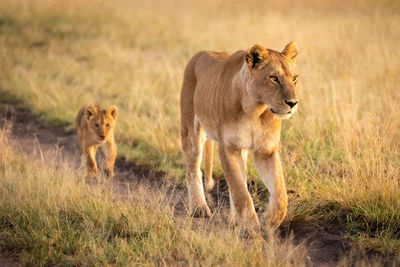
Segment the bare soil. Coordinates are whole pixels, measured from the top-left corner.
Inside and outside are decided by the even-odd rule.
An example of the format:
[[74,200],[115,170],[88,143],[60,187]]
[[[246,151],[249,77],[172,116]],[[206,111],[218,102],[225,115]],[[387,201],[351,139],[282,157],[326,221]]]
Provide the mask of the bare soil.
[[[385,256],[375,252],[366,252],[359,249],[344,237],[346,231],[342,218],[338,218],[333,222],[321,222],[285,221],[278,231],[282,240],[291,239],[294,244],[299,245],[305,250],[305,260],[309,266],[335,266],[339,265],[352,266],[359,266],[363,262],[370,266],[400,266],[400,259],[395,256]],[[75,131],[69,131],[62,127],[47,126],[40,118],[29,110],[16,104],[11,104],[2,102],[0,106],[0,127],[4,129],[8,127],[10,131],[9,139],[19,151],[45,161],[49,155],[54,155],[55,150],[60,156],[60,160],[71,161],[77,168],[81,164]],[[121,186],[117,193],[122,195],[126,193],[126,185],[130,188],[137,184],[141,184],[159,189],[167,187],[167,193],[175,210],[174,215],[178,218],[188,216],[186,208],[187,196],[185,189],[176,184],[171,184],[170,180],[165,179],[165,173],[153,170],[148,166],[139,165],[124,158],[118,158],[116,162],[116,175],[113,181]],[[215,188],[207,196],[212,209],[217,212],[223,209],[228,209],[229,203],[229,196],[227,184],[224,180],[220,180]],[[0,266],[16,266],[16,263],[0,256]],[[257,189],[253,184],[249,185],[253,195],[257,193]]]
[[16,267],[20,266],[15,260],[10,257],[7,257],[3,255],[1,255],[0,258],[0,266],[3,267]]

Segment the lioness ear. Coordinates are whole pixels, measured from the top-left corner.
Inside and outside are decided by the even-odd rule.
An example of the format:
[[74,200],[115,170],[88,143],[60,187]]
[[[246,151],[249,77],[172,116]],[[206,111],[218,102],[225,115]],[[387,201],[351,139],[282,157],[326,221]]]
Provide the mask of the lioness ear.
[[114,119],[116,119],[118,114],[118,109],[115,105],[111,105],[107,110],[107,114],[111,115]]
[[246,61],[248,65],[249,69],[251,69],[258,68],[261,64],[267,57],[268,56],[268,52],[263,46],[256,44],[248,51],[246,57]]
[[87,106],[85,110],[85,113],[87,120],[91,120],[96,113],[97,113],[97,109],[93,106]]
[[282,54],[283,54],[294,62],[296,61],[296,57],[298,53],[298,48],[296,43],[292,41],[288,44],[286,46],[282,52]]

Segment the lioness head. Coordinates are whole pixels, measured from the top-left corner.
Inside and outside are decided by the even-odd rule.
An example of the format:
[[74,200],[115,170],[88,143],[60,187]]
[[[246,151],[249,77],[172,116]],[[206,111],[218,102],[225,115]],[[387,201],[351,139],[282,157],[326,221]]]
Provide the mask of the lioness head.
[[295,61],[298,51],[296,43],[290,42],[281,53],[273,50],[267,49],[260,45],[255,45],[247,51],[246,60],[250,74],[249,80],[246,85],[246,92],[257,100],[267,105],[271,112],[277,116],[284,119],[289,118],[297,109],[298,105],[297,90],[296,86],[297,82],[297,76],[294,70],[295,65]]
[[118,110],[116,106],[112,105],[106,110],[105,110],[98,106],[87,106],[85,112],[85,116],[88,123],[91,134],[95,135],[97,140],[100,144],[104,142],[114,127],[117,116]]

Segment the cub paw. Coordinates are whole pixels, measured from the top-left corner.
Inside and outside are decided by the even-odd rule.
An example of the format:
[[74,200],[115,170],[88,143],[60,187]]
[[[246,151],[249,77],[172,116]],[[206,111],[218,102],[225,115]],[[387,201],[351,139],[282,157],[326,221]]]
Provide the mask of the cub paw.
[[94,180],[98,178],[98,173],[95,171],[89,171],[86,175],[85,179],[88,180]]
[[258,227],[250,227],[250,228],[246,226],[242,225],[241,224],[239,231],[239,235],[241,238],[248,239],[254,239],[260,236],[260,228]]
[[112,178],[114,175],[114,171],[110,169],[105,169],[104,172],[107,177]]

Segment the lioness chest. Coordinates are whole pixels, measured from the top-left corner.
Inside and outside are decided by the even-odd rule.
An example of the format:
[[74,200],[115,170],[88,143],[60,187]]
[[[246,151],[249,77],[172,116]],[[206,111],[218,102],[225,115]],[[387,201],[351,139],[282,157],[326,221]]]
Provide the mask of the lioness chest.
[[222,143],[226,146],[268,153],[272,152],[279,144],[280,138],[280,125],[271,124],[267,124],[260,119],[251,120],[244,117],[234,122],[226,123],[219,128],[221,129],[214,129],[209,125],[201,123],[208,139],[212,139]]
[[274,129],[264,124],[259,120],[250,120],[243,118],[236,123],[231,123],[224,125],[221,138],[225,146],[234,147],[256,151],[261,151],[266,153],[270,153],[278,146],[280,137],[278,132]]

